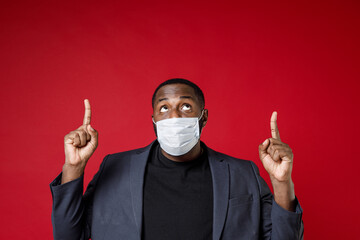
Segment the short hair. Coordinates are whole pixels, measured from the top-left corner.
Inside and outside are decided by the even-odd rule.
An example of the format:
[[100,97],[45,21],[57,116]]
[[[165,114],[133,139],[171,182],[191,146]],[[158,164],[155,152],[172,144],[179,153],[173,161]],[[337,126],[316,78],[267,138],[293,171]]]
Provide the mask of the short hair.
[[157,93],[160,88],[166,85],[173,84],[184,84],[189,86],[193,88],[196,96],[200,102],[201,108],[204,108],[205,104],[205,100],[204,95],[201,89],[194,83],[186,79],[180,78],[174,78],[167,80],[160,84],[156,89],[153,94],[152,99],[152,106],[154,109],[155,103],[155,98]]

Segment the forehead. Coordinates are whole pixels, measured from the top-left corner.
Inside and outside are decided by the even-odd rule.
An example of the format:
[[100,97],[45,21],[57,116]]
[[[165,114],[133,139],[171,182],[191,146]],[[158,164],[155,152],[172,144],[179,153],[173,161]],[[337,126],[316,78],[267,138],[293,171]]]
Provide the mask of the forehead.
[[160,88],[156,94],[155,99],[156,102],[155,103],[160,99],[165,98],[178,98],[181,96],[188,96],[192,97],[194,101],[197,101],[198,100],[195,94],[195,92],[193,88],[192,87],[185,84],[169,84]]

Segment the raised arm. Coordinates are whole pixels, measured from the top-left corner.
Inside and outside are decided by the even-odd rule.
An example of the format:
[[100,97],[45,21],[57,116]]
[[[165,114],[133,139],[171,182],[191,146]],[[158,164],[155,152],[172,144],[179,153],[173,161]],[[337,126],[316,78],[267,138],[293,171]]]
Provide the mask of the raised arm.
[[[85,240],[89,239],[91,234],[89,217],[92,210],[90,206],[92,200],[93,188],[87,191],[87,197],[83,196],[83,173],[88,160],[94,152],[98,144],[98,137],[97,133],[91,126],[91,109],[89,101],[84,99],[85,111],[83,123],[79,128],[66,135],[64,139],[65,155],[65,162],[62,173],[50,184],[53,200],[52,220],[54,239],[57,240],[63,239],[72,240]],[[96,176],[89,186],[94,185],[93,182],[96,182]]]

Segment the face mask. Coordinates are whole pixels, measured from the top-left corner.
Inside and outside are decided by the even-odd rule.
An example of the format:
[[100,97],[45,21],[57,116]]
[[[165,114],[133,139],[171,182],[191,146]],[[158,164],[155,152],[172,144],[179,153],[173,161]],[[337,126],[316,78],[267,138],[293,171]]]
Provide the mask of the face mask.
[[159,142],[161,147],[164,151],[170,155],[174,156],[178,156],[183,155],[190,151],[197,143],[200,137],[199,120],[202,118],[203,110],[200,118],[172,118],[161,120],[155,123],[153,119],[153,121],[156,126],[157,138]]

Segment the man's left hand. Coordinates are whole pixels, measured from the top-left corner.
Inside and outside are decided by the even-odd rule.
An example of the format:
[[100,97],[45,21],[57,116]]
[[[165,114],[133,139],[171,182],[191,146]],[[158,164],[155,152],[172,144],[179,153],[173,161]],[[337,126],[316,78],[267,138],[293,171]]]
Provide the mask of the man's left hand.
[[285,143],[281,141],[279,132],[277,124],[277,112],[273,112],[271,118],[270,125],[272,138],[266,139],[263,143],[259,145],[259,157],[262,162],[264,167],[270,176],[271,180],[273,181],[275,180],[279,182],[287,182],[291,181],[291,176],[293,161],[293,154],[291,148]]

